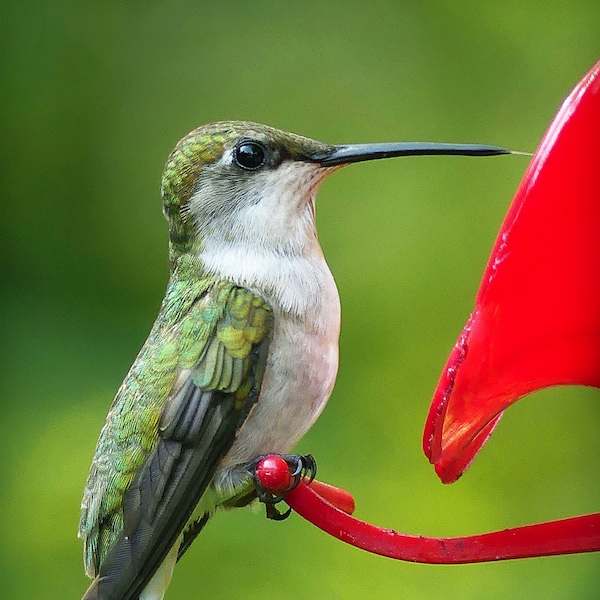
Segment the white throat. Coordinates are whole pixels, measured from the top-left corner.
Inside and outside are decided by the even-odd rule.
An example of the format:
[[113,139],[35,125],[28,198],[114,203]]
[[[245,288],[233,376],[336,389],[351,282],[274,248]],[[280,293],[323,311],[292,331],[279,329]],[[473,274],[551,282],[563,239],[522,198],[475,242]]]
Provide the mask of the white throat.
[[218,248],[208,248],[201,252],[200,257],[204,267],[211,275],[228,280],[259,293],[277,310],[310,320],[314,317],[314,327],[321,329],[320,307],[334,300],[339,303],[333,278],[323,256],[306,257],[288,256],[264,252],[259,249],[244,247],[237,244]]
[[[207,273],[215,277],[225,279],[256,292],[265,298],[276,312],[283,312],[302,319],[309,326],[321,331],[331,326],[332,311],[339,315],[339,299],[333,278],[326,263],[317,238],[314,220],[314,201],[317,188],[325,173],[316,170],[315,166],[296,162],[283,163],[276,172],[267,172],[249,189],[245,190],[234,211],[220,219],[198,219],[201,244],[200,258]],[[201,207],[211,203],[211,186],[201,186],[190,203],[192,214],[195,206]]]

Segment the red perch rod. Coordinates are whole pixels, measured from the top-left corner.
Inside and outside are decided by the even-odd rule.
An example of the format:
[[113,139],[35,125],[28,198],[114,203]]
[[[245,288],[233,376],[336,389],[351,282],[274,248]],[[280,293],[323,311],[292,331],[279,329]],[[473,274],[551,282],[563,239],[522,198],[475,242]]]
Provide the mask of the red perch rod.
[[372,553],[399,560],[433,564],[460,564],[600,551],[600,513],[591,514],[471,536],[443,538],[409,535],[387,528],[379,527],[355,518],[331,504],[303,481],[297,487],[286,494],[285,502],[296,512],[319,528],[344,542]]

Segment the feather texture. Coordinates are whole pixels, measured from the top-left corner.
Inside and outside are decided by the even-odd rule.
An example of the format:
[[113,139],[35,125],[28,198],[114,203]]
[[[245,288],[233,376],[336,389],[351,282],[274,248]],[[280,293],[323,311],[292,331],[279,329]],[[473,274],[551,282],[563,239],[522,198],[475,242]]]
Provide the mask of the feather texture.
[[[261,298],[249,291],[221,281],[198,291],[193,301],[180,303],[180,311],[170,315],[162,314],[118,394],[120,401],[112,406],[117,410],[123,402],[122,396],[132,396],[127,406],[140,415],[134,400],[152,400],[160,409],[151,423],[153,443],[147,450],[130,434],[126,436],[108,423],[103,430],[84,496],[80,530],[84,540],[88,568],[96,577],[85,596],[85,600],[136,600],[180,535],[212,478],[218,462],[231,446],[239,429],[259,395],[273,322],[272,310]],[[159,355],[158,367],[144,381],[138,377],[138,368],[150,359],[149,354]],[[133,459],[133,465],[123,465],[123,460],[110,462],[107,447]],[[122,490],[122,505],[115,504],[113,497]],[[172,360],[170,340],[179,345]],[[170,381],[170,388],[161,403],[166,380]],[[172,336],[183,329],[192,336]]]

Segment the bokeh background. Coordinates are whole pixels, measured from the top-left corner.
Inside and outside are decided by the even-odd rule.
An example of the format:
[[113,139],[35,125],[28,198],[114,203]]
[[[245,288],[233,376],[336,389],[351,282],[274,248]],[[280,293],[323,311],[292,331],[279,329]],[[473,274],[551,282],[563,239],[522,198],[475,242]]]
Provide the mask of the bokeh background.
[[[403,140],[485,142],[533,152],[562,99],[600,54],[600,4],[595,0],[486,3],[385,1],[223,2],[176,0],[171,2],[7,1],[1,5],[2,185],[1,383],[2,431],[0,570],[2,598],[78,599],[86,587],[76,531],[81,493],[98,434],[113,395],[153,323],[167,279],[166,233],[159,200],[160,173],[167,155],[180,136],[203,122],[231,118],[255,120],[334,143]],[[492,159],[419,158],[354,165],[324,183],[317,206],[320,237],[344,304],[340,374],[330,405],[299,448],[318,457],[320,477],[354,492],[360,518],[420,535],[463,535],[599,510],[599,391],[568,389],[541,392],[512,407],[467,474],[454,486],[442,486],[421,452],[420,437],[431,394],[447,355],[467,317],[493,240],[529,159],[517,156]],[[260,510],[215,517],[178,568],[167,598],[331,599],[598,598],[600,557],[595,554],[456,567],[403,564],[348,548],[295,516],[284,523],[267,522]]]

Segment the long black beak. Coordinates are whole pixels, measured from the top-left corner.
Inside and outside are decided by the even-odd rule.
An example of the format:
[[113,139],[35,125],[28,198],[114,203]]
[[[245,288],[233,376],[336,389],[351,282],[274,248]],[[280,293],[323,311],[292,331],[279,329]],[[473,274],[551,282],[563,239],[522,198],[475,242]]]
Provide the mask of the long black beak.
[[487,156],[510,154],[510,150],[495,146],[472,144],[460,144],[417,142],[401,142],[397,143],[386,143],[356,144],[335,146],[329,151],[315,153],[308,158],[312,161],[317,162],[326,167],[370,160],[406,156],[441,155]]

